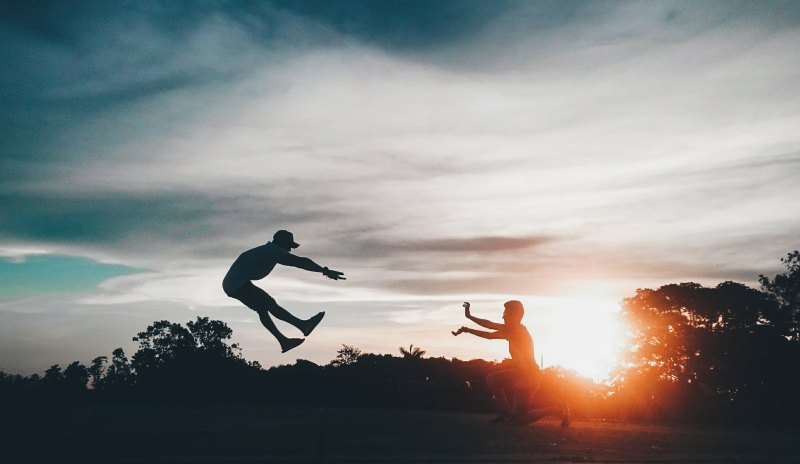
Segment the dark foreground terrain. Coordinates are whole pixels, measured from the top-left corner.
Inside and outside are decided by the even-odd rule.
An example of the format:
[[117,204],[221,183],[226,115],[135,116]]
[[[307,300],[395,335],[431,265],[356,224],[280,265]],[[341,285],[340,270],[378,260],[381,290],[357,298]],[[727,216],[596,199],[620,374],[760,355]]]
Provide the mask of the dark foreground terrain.
[[345,409],[310,409],[236,405],[122,405],[5,407],[2,422],[2,454],[4,462],[159,463],[174,462],[197,463],[285,463],[308,462],[346,463],[377,462],[453,463],[642,462],[800,462],[800,431],[784,430],[575,421],[568,429],[560,429],[558,421],[545,419],[529,426],[491,425],[486,422],[491,416],[472,414]]

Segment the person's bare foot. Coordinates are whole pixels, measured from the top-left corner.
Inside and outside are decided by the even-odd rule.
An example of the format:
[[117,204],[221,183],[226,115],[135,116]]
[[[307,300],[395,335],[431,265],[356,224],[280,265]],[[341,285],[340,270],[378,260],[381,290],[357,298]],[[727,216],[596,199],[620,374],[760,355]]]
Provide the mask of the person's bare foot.
[[304,325],[301,330],[305,336],[309,336],[311,333],[323,318],[326,312],[322,311],[317,314],[311,318],[304,322]]
[[302,344],[305,340],[304,338],[290,338],[282,342],[281,345],[282,353],[285,353],[290,350]]

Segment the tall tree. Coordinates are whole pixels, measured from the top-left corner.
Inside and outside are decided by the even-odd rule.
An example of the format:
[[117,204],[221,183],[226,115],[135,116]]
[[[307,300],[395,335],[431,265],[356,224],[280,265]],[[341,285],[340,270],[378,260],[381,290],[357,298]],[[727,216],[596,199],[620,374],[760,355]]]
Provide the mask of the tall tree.
[[97,389],[99,388],[103,378],[103,374],[105,370],[105,365],[108,359],[106,356],[98,356],[92,360],[91,364],[88,368],[88,372],[90,376],[93,389]]
[[109,388],[113,389],[128,386],[133,383],[132,367],[123,349],[119,347],[112,352],[112,359],[102,383],[103,388]]
[[226,341],[231,339],[233,330],[223,322],[218,320],[211,320],[207,317],[199,317],[194,321],[188,322],[187,326],[194,339],[197,348],[209,354],[216,355],[226,358],[239,358],[240,348],[238,344],[233,344],[229,345]]
[[65,388],[71,392],[77,392],[85,390],[87,384],[89,380],[90,376],[88,369],[77,361],[76,361],[69,364],[63,373]]
[[335,358],[330,362],[330,365],[338,367],[339,366],[350,365],[355,363],[362,355],[362,351],[356,347],[349,345],[343,344],[341,349],[337,350],[337,354]]
[[775,296],[779,304],[780,310],[780,321],[785,324],[787,335],[795,342],[800,342],[800,251],[795,251],[788,253],[786,257],[780,260],[785,265],[787,272],[776,275],[772,280],[763,275],[759,275],[759,280],[764,290]]
[[44,376],[42,380],[46,385],[55,386],[60,384],[63,382],[64,376],[63,372],[59,364],[53,365],[44,372]]
[[137,334],[132,340],[139,342],[139,349],[133,356],[132,366],[137,374],[164,366],[164,364],[174,359],[183,353],[190,352],[196,348],[196,342],[192,333],[180,324],[170,322],[166,320],[161,320],[149,325],[146,330]]
[[419,347],[416,347],[411,343],[407,349],[403,347],[399,347],[399,351],[404,358],[422,359],[420,358],[427,352]]

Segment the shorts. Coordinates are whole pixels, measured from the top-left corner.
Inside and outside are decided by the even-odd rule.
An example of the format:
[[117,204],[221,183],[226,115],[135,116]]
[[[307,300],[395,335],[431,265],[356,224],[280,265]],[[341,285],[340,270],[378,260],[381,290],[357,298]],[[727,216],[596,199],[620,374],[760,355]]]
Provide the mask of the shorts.
[[269,311],[272,307],[277,305],[277,302],[266,292],[262,289],[256,286],[251,282],[247,282],[234,292],[228,295],[240,301],[248,307],[256,312]]

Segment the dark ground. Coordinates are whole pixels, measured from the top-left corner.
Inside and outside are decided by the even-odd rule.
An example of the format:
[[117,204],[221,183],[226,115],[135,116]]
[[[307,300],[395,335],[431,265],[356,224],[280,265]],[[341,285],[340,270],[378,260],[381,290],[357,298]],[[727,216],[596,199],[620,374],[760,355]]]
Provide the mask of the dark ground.
[[493,425],[486,423],[492,416],[475,414],[344,409],[320,409],[235,405],[122,405],[3,407],[1,457],[4,462],[159,463],[173,462],[226,463],[295,463],[299,462],[364,463],[442,463],[665,462],[800,462],[800,431],[710,426],[664,425],[576,421],[567,429],[560,429],[558,421],[545,419],[529,426]]

